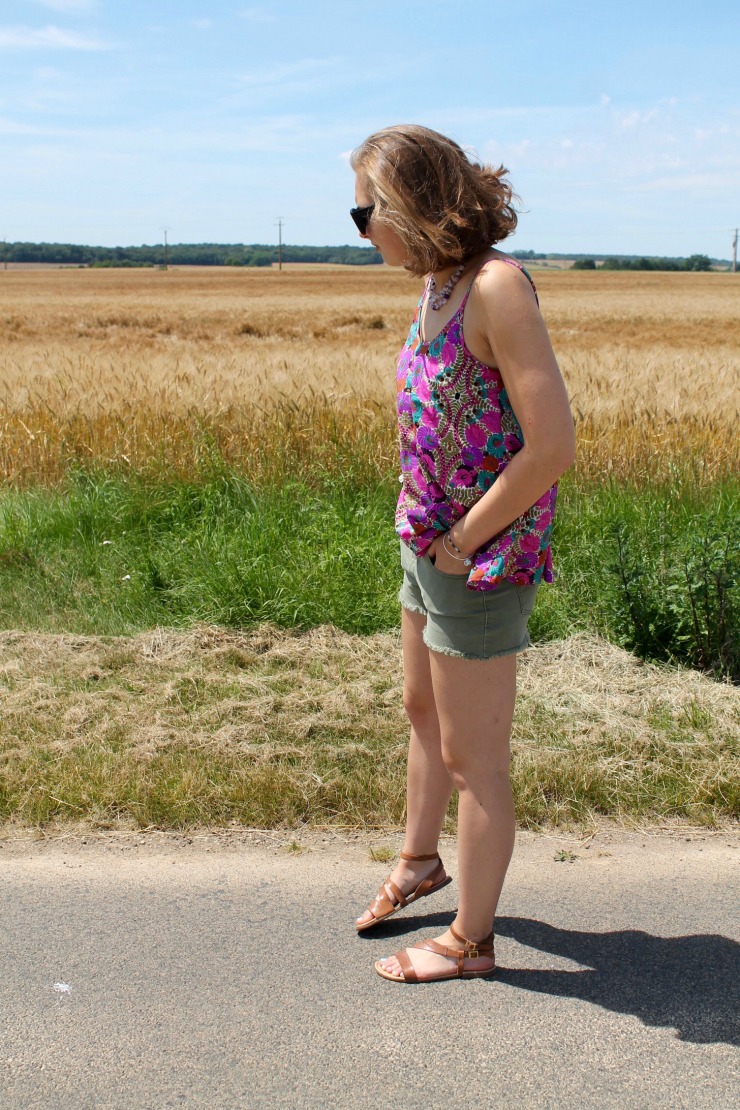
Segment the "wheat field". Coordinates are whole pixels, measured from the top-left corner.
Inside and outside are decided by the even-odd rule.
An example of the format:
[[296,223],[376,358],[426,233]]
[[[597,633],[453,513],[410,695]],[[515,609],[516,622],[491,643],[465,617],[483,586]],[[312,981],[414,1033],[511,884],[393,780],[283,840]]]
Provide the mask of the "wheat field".
[[[284,269],[186,268],[168,270],[20,270],[0,272],[0,466],[6,483],[58,482],[71,463],[88,461],[138,468],[154,464],[187,474],[197,462],[204,432],[227,461],[262,473],[277,449],[299,451],[325,436],[369,452],[379,471],[392,464],[394,363],[421,288],[420,281],[384,267],[288,267]],[[740,278],[728,273],[580,272],[535,271],[543,310],[569,391],[580,440],[578,468],[589,477],[607,473],[638,478],[690,460],[710,480],[734,466],[740,373]]]
[[[9,629],[0,640],[0,682],[5,706],[0,821],[50,828],[71,821],[95,827],[195,827],[239,822],[267,828],[309,822],[394,828],[403,821],[405,726],[400,702],[398,630],[351,635],[341,622],[381,611],[380,522],[396,478],[394,367],[421,284],[386,268],[287,267],[284,271],[230,269],[0,271],[0,454],[7,544],[0,558]],[[736,471],[740,279],[729,274],[564,272],[534,272],[578,428],[578,460],[561,503],[561,580],[539,605],[547,637],[522,661],[513,776],[520,822],[532,827],[612,818],[724,824],[737,815],[737,701],[735,688],[689,669],[645,662],[594,634],[604,625],[621,635],[632,619],[605,571],[614,550],[600,542],[614,516],[601,509],[616,488],[625,494],[615,514],[633,524],[652,512],[653,525],[633,528],[640,587],[649,627],[660,617],[666,574],[664,551],[691,531],[708,559],[714,513],[724,528],[722,477]],[[288,552],[283,579],[275,578],[272,555],[278,536]],[[704,524],[696,514],[673,520],[693,498],[708,507]],[[608,482],[642,483],[655,477],[666,484],[645,491]],[[333,479],[311,505],[316,475]],[[369,571],[348,575],[343,552]],[[129,472],[158,480],[153,484],[116,479]],[[253,489],[262,482],[261,509],[251,513]],[[671,615],[690,604],[673,592]],[[584,595],[589,632],[575,609]],[[720,602],[704,620],[719,627]],[[586,555],[603,553],[596,576]],[[336,541],[328,554],[326,520]]]

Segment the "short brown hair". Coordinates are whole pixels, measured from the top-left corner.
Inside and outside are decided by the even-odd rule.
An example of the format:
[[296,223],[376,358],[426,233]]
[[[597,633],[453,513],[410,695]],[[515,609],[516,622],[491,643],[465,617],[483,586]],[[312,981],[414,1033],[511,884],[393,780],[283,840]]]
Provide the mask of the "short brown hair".
[[431,129],[418,125],[395,125],[374,133],[352,152],[350,164],[363,181],[375,206],[372,218],[394,229],[407,247],[408,257],[405,266],[411,273],[420,275],[463,261],[505,238],[516,228],[517,220],[512,189],[505,176],[508,172],[502,165],[497,169],[471,160],[456,142]]

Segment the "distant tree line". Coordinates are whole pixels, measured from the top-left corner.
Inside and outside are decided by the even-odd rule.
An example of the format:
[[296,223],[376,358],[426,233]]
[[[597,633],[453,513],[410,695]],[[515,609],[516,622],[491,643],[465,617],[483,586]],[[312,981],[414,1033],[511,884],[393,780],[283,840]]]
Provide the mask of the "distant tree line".
[[[164,246],[160,244],[124,247],[102,247],[68,244],[15,242],[0,245],[0,261],[106,267],[158,266],[164,264]],[[258,244],[172,244],[167,246],[167,262],[173,265],[198,265],[269,266],[278,260],[278,250],[276,246]],[[377,264],[383,262],[376,249],[353,246],[321,247],[283,245],[282,256],[284,262],[327,263],[358,265]]]
[[[604,258],[599,269],[614,270],[653,271],[708,271],[712,269],[712,261],[708,256],[698,254],[685,258],[651,257],[619,257],[611,256]],[[573,269],[584,270],[592,270],[597,269],[596,260],[592,258],[579,258],[574,262]]]
[[[153,267],[163,265],[165,260],[163,244],[121,247],[107,247],[52,243],[13,242],[0,244],[0,262],[106,267]],[[267,244],[169,244],[167,248],[167,263],[175,265],[266,267],[278,262],[278,247]],[[708,271],[717,261],[699,253],[686,258],[619,256],[593,256],[537,252],[533,250],[516,250],[511,253],[520,260],[550,260],[575,259],[574,269],[585,269],[684,271]],[[323,263],[358,265],[373,265],[382,263],[381,255],[373,248],[353,246],[301,246],[283,245],[282,256],[284,262]]]

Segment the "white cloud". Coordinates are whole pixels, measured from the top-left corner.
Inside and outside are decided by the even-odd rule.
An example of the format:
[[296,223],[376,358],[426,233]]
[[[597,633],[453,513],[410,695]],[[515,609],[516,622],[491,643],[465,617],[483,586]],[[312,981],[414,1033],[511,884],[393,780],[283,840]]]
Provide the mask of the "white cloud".
[[658,118],[661,113],[657,107],[642,112],[634,109],[624,113],[615,112],[615,117],[620,127],[627,130],[635,128],[639,126],[643,126]]
[[629,129],[635,127],[639,123],[641,118],[639,112],[635,110],[632,110],[617,117],[620,126],[624,129]]
[[59,28],[53,25],[48,25],[43,28],[33,28],[20,26],[12,27],[0,27],[0,48],[43,49],[69,49],[91,51],[107,49],[105,44],[96,39]]
[[192,18],[187,21],[195,30],[210,30],[213,26],[213,21],[208,18]]
[[652,108],[646,112],[641,112],[634,110],[622,113],[615,113],[615,117],[621,128],[627,129],[640,127],[658,118],[659,112],[657,108]]

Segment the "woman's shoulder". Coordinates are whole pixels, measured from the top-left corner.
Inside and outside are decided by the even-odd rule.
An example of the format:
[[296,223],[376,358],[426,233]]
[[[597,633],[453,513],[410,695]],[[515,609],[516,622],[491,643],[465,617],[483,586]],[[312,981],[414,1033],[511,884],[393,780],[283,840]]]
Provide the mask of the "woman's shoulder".
[[479,263],[475,277],[475,284],[488,286],[500,284],[516,285],[524,281],[527,285],[531,284],[531,277],[519,260],[498,250],[492,249],[490,253]]
[[493,250],[480,264],[471,285],[471,292],[485,302],[494,299],[500,308],[502,300],[519,301],[523,298],[538,303],[535,285],[530,275],[518,260],[500,251]]

